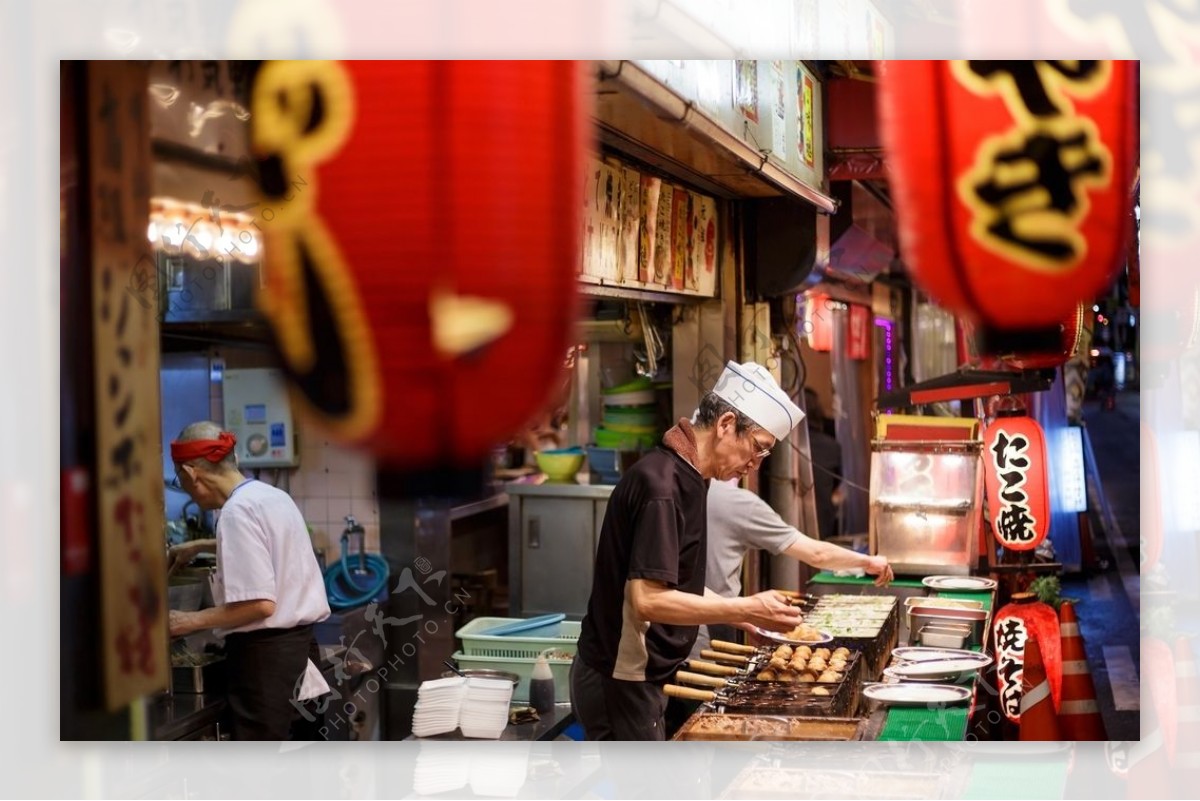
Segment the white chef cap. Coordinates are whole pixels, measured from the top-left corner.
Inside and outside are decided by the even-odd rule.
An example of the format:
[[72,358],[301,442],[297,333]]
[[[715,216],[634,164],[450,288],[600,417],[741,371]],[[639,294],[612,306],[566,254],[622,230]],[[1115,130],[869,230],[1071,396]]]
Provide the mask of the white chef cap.
[[754,362],[739,364],[729,361],[712,391],[718,396],[779,440],[784,439],[806,415],[795,405],[764,367]]

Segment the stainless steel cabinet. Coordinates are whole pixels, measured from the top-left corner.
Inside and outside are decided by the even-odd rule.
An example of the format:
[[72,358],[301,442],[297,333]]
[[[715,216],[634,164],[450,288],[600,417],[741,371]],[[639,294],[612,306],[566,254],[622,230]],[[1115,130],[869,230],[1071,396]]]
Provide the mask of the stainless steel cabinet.
[[573,619],[580,619],[584,615],[591,590],[595,551],[612,486],[569,484],[530,484],[512,483],[505,488],[509,498],[509,571],[510,613],[516,617],[561,612]]

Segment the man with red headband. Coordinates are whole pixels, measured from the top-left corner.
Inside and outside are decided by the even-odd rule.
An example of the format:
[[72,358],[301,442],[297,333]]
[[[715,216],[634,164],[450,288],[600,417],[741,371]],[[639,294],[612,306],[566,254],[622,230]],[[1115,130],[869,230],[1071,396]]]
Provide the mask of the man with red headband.
[[237,466],[235,436],[208,421],[189,424],[170,446],[179,484],[203,510],[219,510],[214,539],[191,542],[170,549],[170,570],[186,564],[201,552],[216,551],[214,607],[194,612],[170,611],[169,630],[173,637],[211,628],[224,635],[229,669],[228,698],[233,720],[234,740],[286,740],[297,706],[293,701],[296,686],[301,685],[300,701],[323,694],[329,690],[313,663],[317,652],[312,625],[328,617],[330,611],[321,574],[301,511],[284,491],[242,475]]

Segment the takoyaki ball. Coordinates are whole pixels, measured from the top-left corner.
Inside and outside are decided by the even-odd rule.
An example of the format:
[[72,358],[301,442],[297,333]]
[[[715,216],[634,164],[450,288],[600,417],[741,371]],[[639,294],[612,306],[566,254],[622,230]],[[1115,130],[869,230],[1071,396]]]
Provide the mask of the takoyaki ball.
[[757,674],[757,681],[775,681],[777,677],[776,671],[770,669],[766,669]]
[[846,661],[833,656],[827,663],[829,668],[840,670],[844,670],[846,665]]
[[823,687],[817,687],[812,690],[812,695],[823,696],[827,696],[831,693],[827,688]]
[[810,658],[813,654],[812,650],[809,646],[805,645],[801,645],[794,649],[794,655],[802,655],[806,659]]
[[797,679],[797,674],[791,670],[779,673],[778,677],[778,681],[786,683],[795,683]]
[[846,647],[838,647],[833,653],[834,656],[840,655],[848,659],[850,655],[850,651]]
[[827,668],[827,664],[824,659],[814,656],[812,659],[808,660],[808,668],[817,672],[822,671]]
[[810,671],[806,670],[798,674],[798,681],[807,683],[808,682],[812,682],[816,680],[816,676]]
[[818,656],[824,659],[828,659],[831,655],[830,649],[822,647],[815,650],[813,653],[814,656]]
[[799,672],[807,669],[808,665],[806,660],[793,658],[788,664],[789,669]]
[[786,659],[790,658],[793,654],[794,649],[789,645],[782,645],[774,652],[778,655],[782,656]]
[[834,671],[827,670],[819,674],[818,681],[823,682],[837,682],[840,678],[840,674]]
[[773,657],[769,663],[769,668],[776,670],[784,670],[787,666],[787,661],[779,657]]

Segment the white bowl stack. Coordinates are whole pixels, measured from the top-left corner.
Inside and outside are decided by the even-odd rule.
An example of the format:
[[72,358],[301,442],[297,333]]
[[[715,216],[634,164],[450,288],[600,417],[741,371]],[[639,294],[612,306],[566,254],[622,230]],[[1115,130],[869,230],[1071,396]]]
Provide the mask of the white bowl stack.
[[412,732],[415,737],[429,737],[454,731],[458,727],[467,738],[498,739],[507,725],[513,686],[510,681],[498,679],[451,677],[423,682],[420,686],[414,711]]
[[473,738],[490,739],[498,739],[507,725],[510,705],[513,689],[512,681],[472,677],[467,680],[466,690],[462,700],[459,726],[464,736]]

